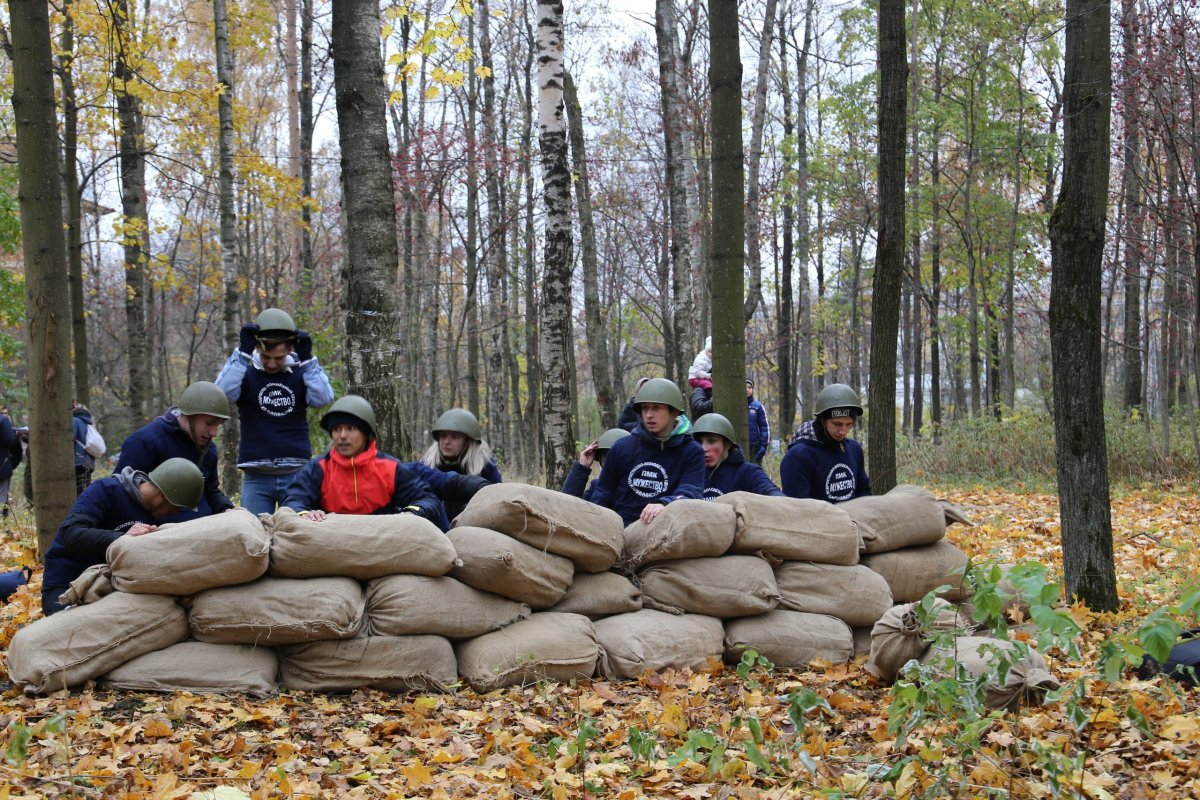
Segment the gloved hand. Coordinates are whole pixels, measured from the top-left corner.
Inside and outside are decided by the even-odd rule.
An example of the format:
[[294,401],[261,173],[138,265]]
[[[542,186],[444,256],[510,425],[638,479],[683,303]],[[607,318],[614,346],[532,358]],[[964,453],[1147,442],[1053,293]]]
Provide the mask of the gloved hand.
[[468,475],[454,474],[449,477],[444,485],[444,492],[449,499],[465,503],[469,501],[477,492],[492,483],[480,475]]
[[304,362],[310,360],[313,355],[313,341],[311,335],[306,332],[301,330],[297,330],[296,335],[295,354],[299,361]]
[[255,350],[258,344],[258,338],[259,326],[255,323],[246,323],[241,327],[239,338],[239,350],[247,355],[251,355]]

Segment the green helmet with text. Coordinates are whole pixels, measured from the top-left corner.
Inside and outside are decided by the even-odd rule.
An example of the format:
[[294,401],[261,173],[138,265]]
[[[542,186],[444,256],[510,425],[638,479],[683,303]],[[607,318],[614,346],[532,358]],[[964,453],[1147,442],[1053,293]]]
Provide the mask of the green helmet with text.
[[815,403],[814,417],[825,415],[830,418],[841,417],[851,417],[856,418],[862,416],[863,410],[859,396],[855,390],[848,385],[840,383],[828,385],[818,393]]

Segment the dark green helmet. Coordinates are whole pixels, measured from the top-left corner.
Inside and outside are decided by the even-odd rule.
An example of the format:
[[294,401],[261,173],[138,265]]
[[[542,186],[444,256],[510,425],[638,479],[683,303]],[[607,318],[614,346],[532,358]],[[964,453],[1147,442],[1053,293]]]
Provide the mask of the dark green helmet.
[[664,378],[653,378],[644,383],[635,396],[634,400],[635,406],[644,403],[656,403],[668,406],[681,413],[685,413],[688,407],[678,386],[671,380]]
[[377,438],[377,431],[375,414],[368,400],[360,395],[352,394],[347,394],[335,401],[321,418],[320,423],[323,429],[330,433],[336,425],[339,416],[346,415],[353,417],[369,427],[369,433],[372,438]]
[[261,312],[256,319],[260,336],[277,337],[296,334],[297,329],[294,320],[287,312],[277,308],[268,308]]
[[611,449],[614,444],[621,439],[630,435],[630,432],[621,428],[612,428],[605,431],[599,438],[596,450],[599,452],[605,452]]
[[736,445],[736,438],[733,426],[726,416],[716,413],[709,413],[701,416],[692,426],[692,433],[697,439],[704,434],[717,434],[728,440],[731,445]]
[[179,508],[196,510],[204,488],[204,478],[198,466],[187,458],[175,457],[163,462],[148,473],[149,480],[158,488],[169,503]]
[[445,431],[461,433],[476,441],[482,441],[481,427],[477,418],[471,411],[461,408],[447,409],[439,418],[430,432],[436,439],[437,433]]
[[848,385],[840,383],[834,383],[821,390],[817,396],[815,403],[814,417],[818,417],[827,412],[829,417],[859,417],[864,413],[858,393]]
[[208,381],[198,381],[191,384],[184,390],[179,399],[178,406],[180,413],[185,415],[204,414],[228,420],[231,415],[229,400],[225,394],[215,383]]

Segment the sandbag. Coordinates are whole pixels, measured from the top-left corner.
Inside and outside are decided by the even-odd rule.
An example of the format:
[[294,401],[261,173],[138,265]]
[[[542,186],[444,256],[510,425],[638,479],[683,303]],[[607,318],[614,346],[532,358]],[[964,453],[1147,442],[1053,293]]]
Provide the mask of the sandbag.
[[630,572],[651,564],[683,558],[715,557],[726,554],[733,541],[737,523],[735,511],[727,505],[715,505],[707,501],[683,499],[672,502],[648,525],[637,520],[625,528],[624,549],[618,564],[623,571]]
[[317,641],[280,648],[280,672],[283,683],[291,690],[345,693],[364,687],[399,693],[414,691],[440,691],[457,680],[456,661],[450,642],[443,637],[431,635],[406,636],[365,636],[336,641]]
[[[1060,688],[1060,683],[1048,670],[1043,655],[1030,647],[1025,655],[1020,655],[1016,642],[977,636],[963,636],[955,639],[949,646],[933,646],[920,660],[947,675],[956,675],[957,665],[964,667],[969,675],[979,677],[992,673],[985,689],[984,703],[988,709],[1014,710],[1024,705],[1041,705],[1047,692]],[[1002,683],[992,666],[1000,657],[1012,662]]]
[[643,604],[641,591],[626,577],[614,572],[598,573],[576,573],[566,595],[548,611],[563,613],[576,613],[585,615],[594,620],[607,616],[640,610]]
[[370,636],[404,636],[431,634],[454,640],[472,638],[501,628],[528,617],[531,611],[528,605],[473,588],[449,576],[436,577],[409,575],[394,575],[373,580],[368,585],[366,593],[367,631]]
[[352,638],[359,632],[364,622],[365,600],[360,584],[352,578],[334,577],[295,579],[265,577],[249,584],[208,590],[193,597],[188,620],[195,639],[206,642],[249,644],[263,646],[276,646],[319,640]]
[[58,600],[64,607],[83,605],[95,602],[113,592],[111,568],[105,563],[90,566],[73,581],[69,584],[68,589],[59,596]]
[[971,620],[952,604],[942,599],[934,599],[926,623],[923,627],[918,612],[918,603],[914,602],[896,606],[888,610],[872,628],[869,658],[865,666],[866,670],[887,683],[893,682],[905,664],[912,659],[919,659],[929,650],[931,638],[943,633],[968,633],[975,629]]
[[276,577],[303,578],[326,576],[344,576],[367,580],[392,574],[443,575],[449,572],[456,559],[454,547],[435,524],[414,514],[391,514],[369,515],[329,514],[322,522],[314,522],[286,507],[281,507],[270,517],[264,517],[272,537],[269,574]]
[[851,627],[853,639],[853,659],[869,657],[871,645],[873,640],[872,633],[873,628],[870,626]]
[[542,612],[498,631],[455,644],[459,672],[472,688],[479,692],[544,680],[567,682],[579,678],[590,678],[595,670],[598,654],[596,636],[592,621],[583,615]]
[[766,496],[740,491],[713,498],[712,502],[732,506],[736,515],[736,534],[729,552],[740,553],[761,553],[779,560],[809,561],[845,565],[857,564],[859,557],[859,538],[855,526],[840,506],[818,500]]
[[636,612],[611,616],[594,622],[600,650],[598,674],[609,679],[630,679],[639,677],[646,670],[683,669],[701,670],[709,668],[709,660],[721,658],[724,632],[720,619],[710,616],[687,614],[676,616],[652,609],[643,609]]
[[845,663],[853,658],[854,647],[852,631],[845,623],[831,616],[780,609],[776,609],[761,616],[730,620],[725,623],[724,648],[726,662],[738,663],[746,649],[753,649],[779,667],[789,669],[802,669],[818,659],[832,663]]
[[476,493],[455,522],[455,527],[470,526],[486,528],[507,534],[530,546],[570,559],[580,571],[601,572],[608,570],[621,555],[624,530],[620,515],[610,509],[595,505],[582,499],[540,487],[515,482],[488,485]]
[[883,576],[891,590],[894,601],[898,603],[917,601],[930,591],[942,585],[949,585],[950,589],[939,596],[952,602],[964,599],[969,593],[963,579],[969,559],[958,547],[945,540],[936,543],[862,556],[862,564]]
[[780,596],[770,564],[761,558],[747,555],[727,555],[722,557],[681,559],[652,565],[638,573],[644,606],[673,614],[691,613],[724,618],[747,616],[765,613],[779,604]]
[[[837,505],[858,524],[866,553],[878,553],[937,542],[944,537],[948,521],[947,505],[937,499],[933,493],[922,487],[904,484],[897,486],[884,495],[858,497]],[[953,512],[955,521],[966,518],[956,507]]]
[[528,604],[534,608],[548,608],[562,599],[571,583],[575,567],[570,559],[537,549],[501,532],[472,526],[456,526],[447,535],[461,562],[448,573],[454,578],[474,588]]
[[115,590],[132,593],[185,596],[216,587],[252,582],[265,573],[269,564],[270,537],[256,516],[244,509],[235,509],[227,512],[164,525],[154,532],[140,536],[120,536],[107,549],[107,561],[112,570],[112,583]]
[[850,626],[871,626],[893,606],[891,590],[882,576],[862,565],[846,566],[796,561],[787,561],[775,567],[775,577],[781,597],[781,607],[796,611],[834,616]]
[[47,693],[75,687],[106,673],[132,659],[184,640],[188,634],[186,615],[173,597],[116,592],[90,604],[73,608],[36,620],[17,631],[7,647],[7,671],[12,682],[30,695]]
[[238,693],[260,698],[276,695],[279,664],[275,649],[246,645],[214,644],[195,641],[184,641],[135,658],[109,672],[102,680],[102,686],[111,689],[139,692],[172,692],[179,691],[220,694]]

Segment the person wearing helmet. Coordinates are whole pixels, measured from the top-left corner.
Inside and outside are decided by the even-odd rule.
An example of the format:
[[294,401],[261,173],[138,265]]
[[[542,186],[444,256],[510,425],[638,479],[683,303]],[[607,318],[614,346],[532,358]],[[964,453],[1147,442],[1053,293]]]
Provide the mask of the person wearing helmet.
[[569,473],[563,484],[561,491],[566,494],[582,498],[590,501],[595,490],[595,481],[587,485],[593,464],[599,463],[602,468],[605,457],[615,442],[630,435],[629,431],[619,427],[606,430],[598,439],[592,441],[581,453],[577,461],[573,464]]
[[239,445],[238,466],[243,472],[241,504],[254,513],[272,513],[283,500],[292,478],[313,456],[306,411],[310,408],[322,408],[332,403],[334,393],[330,380],[313,351],[311,335],[297,328],[290,314],[278,308],[268,308],[260,313],[254,322],[242,326],[238,348],[231,354],[215,381],[231,402],[237,405],[242,427]]
[[780,466],[782,490],[789,497],[818,499],[836,503],[871,494],[862,446],[849,436],[863,410],[858,394],[849,385],[837,383],[825,387],[816,398],[814,419],[804,422],[793,436]]
[[502,477],[489,446],[483,441],[480,423],[471,411],[461,408],[450,408],[440,416],[431,430],[434,441],[423,454],[417,467],[419,472],[428,482],[444,503],[449,519],[453,521],[479,489],[489,484],[502,482]]
[[635,397],[640,419],[631,436],[620,439],[610,449],[594,487],[591,502],[618,511],[626,525],[638,520],[648,523],[654,520],[670,502],[680,499],[698,499],[702,497],[704,484],[704,461],[702,447],[692,438],[683,395],[674,381],[663,378],[655,378],[646,382]]
[[73,581],[92,565],[105,563],[108,546],[123,535],[138,536],[155,532],[160,524],[185,509],[195,510],[203,496],[205,481],[200,469],[191,459],[170,457],[147,472],[128,467],[90,484],[77,499],[62,523],[46,556],[42,588],[42,609],[47,616],[63,609],[59,598]]
[[223,391],[213,382],[197,381],[185,388],[177,405],[168,407],[163,414],[128,436],[122,445],[114,472],[118,473],[126,467],[147,472],[168,459],[179,457],[188,459],[197,465],[204,477],[204,491],[196,509],[184,510],[167,521],[178,522],[232,509],[234,505],[220,488],[217,449],[213,441],[221,426],[231,415],[230,404]]
[[709,413],[698,419],[692,427],[692,433],[703,449],[705,468],[704,499],[711,499],[730,492],[743,491],[766,496],[784,496],[782,492],[759,465],[747,461],[742,450],[735,440],[733,424],[721,414]]
[[323,521],[329,513],[362,515],[412,513],[436,524],[443,530],[449,528],[443,507],[426,482],[410,466],[378,450],[376,439],[376,418],[370,403],[359,395],[350,394],[338,399],[322,417],[320,424],[331,436],[331,448],[326,454],[309,461],[294,477],[288,488],[283,504],[317,522]]

